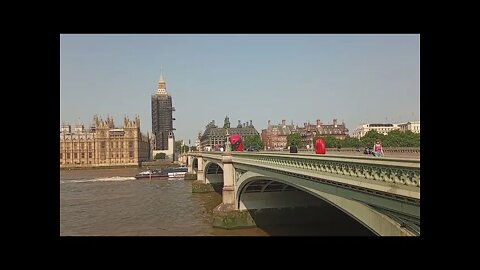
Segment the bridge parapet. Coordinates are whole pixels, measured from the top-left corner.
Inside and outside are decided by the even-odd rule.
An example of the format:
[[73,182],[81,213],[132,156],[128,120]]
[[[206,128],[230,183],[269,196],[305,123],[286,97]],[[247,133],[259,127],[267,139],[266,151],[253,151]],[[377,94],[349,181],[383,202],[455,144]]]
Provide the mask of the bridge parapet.
[[[383,147],[383,151],[386,153],[411,153],[420,154],[420,148],[418,147]],[[332,152],[359,152],[359,151],[363,152],[364,148],[327,148],[327,153],[331,151]],[[303,149],[299,151],[307,151],[311,152],[314,150],[303,150]]]
[[233,154],[239,159],[234,162],[241,162],[240,158],[245,159],[254,160],[259,163],[292,168],[316,172],[323,172],[372,180],[389,182],[404,185],[420,187],[420,161],[412,159],[392,159],[382,158],[382,159],[362,157],[354,157],[306,155],[260,154]]
[[[232,153],[234,163],[244,163],[246,162],[250,165],[254,163],[276,166],[320,173],[328,173],[371,180],[388,182],[408,186],[420,187],[420,159],[390,158],[380,158],[356,156],[325,155],[305,154],[300,153],[296,154],[284,153],[236,153]],[[209,159],[221,161],[221,152],[217,153],[207,153],[203,152],[202,156]]]

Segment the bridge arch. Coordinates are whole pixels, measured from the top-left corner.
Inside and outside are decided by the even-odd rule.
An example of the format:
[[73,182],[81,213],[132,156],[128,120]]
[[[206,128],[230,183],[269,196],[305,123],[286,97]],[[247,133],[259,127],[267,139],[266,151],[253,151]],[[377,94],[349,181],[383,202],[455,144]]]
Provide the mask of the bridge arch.
[[415,235],[405,228],[399,223],[388,216],[378,211],[366,204],[361,202],[349,199],[322,191],[317,187],[318,183],[304,179],[288,176],[282,176],[282,179],[251,171],[247,171],[238,178],[235,184],[236,188],[235,201],[237,209],[245,208],[242,201],[242,196],[253,183],[261,181],[270,181],[270,183],[265,183],[263,189],[266,189],[273,181],[305,192],[312,195],[333,206],[354,219],[372,232],[377,235]]
[[223,163],[219,163],[210,161],[205,162],[205,168],[204,170],[206,183],[214,184],[217,183],[222,183],[223,185]]
[[196,174],[198,170],[198,159],[195,155],[192,160],[192,169]]

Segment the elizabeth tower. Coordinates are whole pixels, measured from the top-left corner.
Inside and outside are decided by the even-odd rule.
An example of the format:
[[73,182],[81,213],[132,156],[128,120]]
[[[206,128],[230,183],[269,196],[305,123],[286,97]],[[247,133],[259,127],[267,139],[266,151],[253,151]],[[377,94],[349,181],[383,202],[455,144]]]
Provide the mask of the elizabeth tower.
[[172,100],[171,96],[167,93],[166,88],[166,83],[163,76],[163,73],[161,73],[156,94],[152,95],[151,99],[152,121],[152,132],[155,138],[155,150],[168,150],[168,139],[169,135],[173,136],[173,123],[172,112],[176,110],[172,105]]

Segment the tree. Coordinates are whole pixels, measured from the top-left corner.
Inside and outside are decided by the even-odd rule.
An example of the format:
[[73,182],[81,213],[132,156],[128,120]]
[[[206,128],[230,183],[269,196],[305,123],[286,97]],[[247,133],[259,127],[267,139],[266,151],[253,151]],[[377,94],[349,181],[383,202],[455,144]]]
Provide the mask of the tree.
[[[379,134],[376,130],[370,130],[360,139],[362,147],[373,147],[374,144],[377,139],[379,139],[383,142],[384,136],[383,134]],[[383,145],[383,143],[381,144]]]
[[164,153],[157,153],[154,158],[155,160],[160,159],[165,159],[166,158],[166,154]]
[[264,145],[263,141],[261,139],[260,135],[255,135],[251,136],[245,136],[244,139],[244,148],[246,149],[250,147],[251,146],[253,146],[260,150],[263,149]]
[[364,147],[372,147],[375,141],[375,140],[379,139],[383,147],[420,147],[420,134],[411,132],[412,131],[407,131],[403,132],[399,130],[394,130],[390,131],[387,135],[379,134],[375,130],[371,130],[364,135],[360,140],[360,145]]
[[302,147],[301,142],[301,137],[299,133],[292,133],[287,136],[287,145],[290,146],[294,145],[298,148]]
[[315,136],[313,139],[313,146],[315,149],[315,143],[318,138],[323,138],[325,142],[325,146],[328,148],[335,148],[342,147],[341,144],[340,140],[336,139],[335,137],[330,135],[325,135],[327,136]]
[[352,137],[351,137],[347,135],[344,140],[340,140],[341,146],[345,148],[356,148],[360,147],[360,140],[356,138]]
[[181,153],[181,151],[182,141],[175,141],[174,149],[175,153]]

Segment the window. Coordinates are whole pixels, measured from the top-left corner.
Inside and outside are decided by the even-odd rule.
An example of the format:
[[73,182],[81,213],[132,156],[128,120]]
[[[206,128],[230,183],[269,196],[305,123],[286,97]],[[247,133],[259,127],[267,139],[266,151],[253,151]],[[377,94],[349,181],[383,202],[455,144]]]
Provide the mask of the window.
[[133,151],[130,151],[129,153],[129,157],[132,158],[133,158],[134,154]]
[[92,158],[92,153],[90,152],[88,156],[90,158]]
[[85,153],[81,153],[81,157],[82,159],[85,158]]
[[70,159],[71,156],[70,153],[67,153],[67,159]]
[[77,153],[74,153],[74,159],[77,159]]
[[60,154],[60,159],[64,158],[63,157],[63,154],[61,152]]

